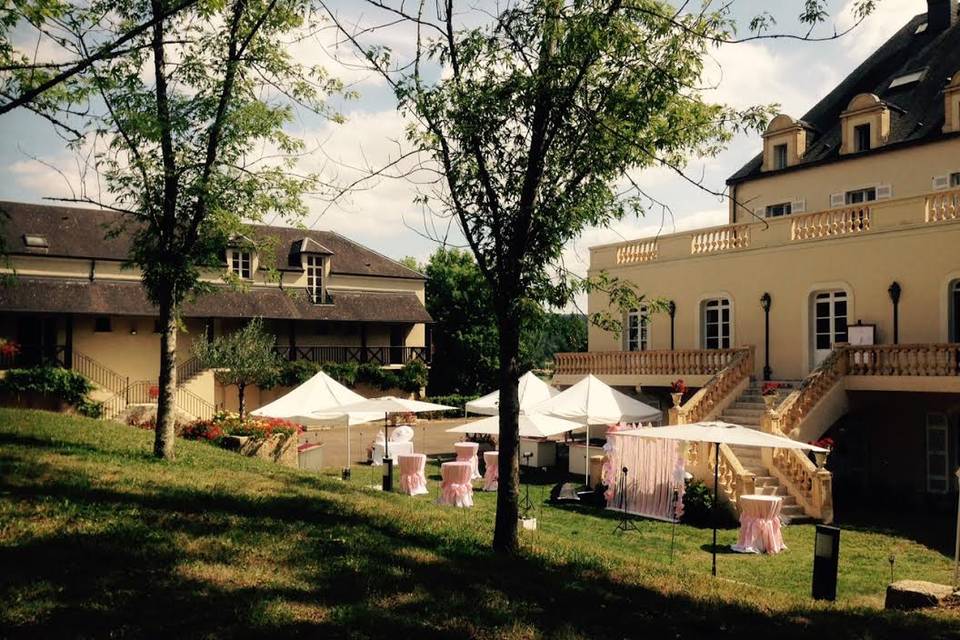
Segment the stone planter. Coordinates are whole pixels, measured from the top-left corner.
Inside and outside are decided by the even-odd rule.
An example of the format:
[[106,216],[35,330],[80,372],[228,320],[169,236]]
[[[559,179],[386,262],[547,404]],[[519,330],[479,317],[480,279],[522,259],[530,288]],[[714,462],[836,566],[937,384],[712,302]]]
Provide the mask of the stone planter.
[[670,394],[674,407],[679,407],[681,403],[683,394],[674,392]]
[[767,412],[771,412],[777,404],[777,399],[778,399],[776,395],[765,395],[762,396]]
[[249,457],[256,457],[283,465],[288,467],[297,468],[299,464],[298,459],[298,449],[297,438],[284,435],[275,435],[268,438],[261,440],[245,436],[226,436],[221,441],[222,447]]

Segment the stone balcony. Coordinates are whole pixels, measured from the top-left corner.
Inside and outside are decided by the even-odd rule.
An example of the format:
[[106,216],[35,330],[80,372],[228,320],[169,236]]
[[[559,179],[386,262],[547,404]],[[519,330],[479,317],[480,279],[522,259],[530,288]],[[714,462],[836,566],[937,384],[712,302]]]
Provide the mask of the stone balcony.
[[591,247],[591,270],[596,270],[704,256],[763,249],[920,227],[960,221],[960,189],[956,188],[913,197],[880,200],[834,209],[746,222]]

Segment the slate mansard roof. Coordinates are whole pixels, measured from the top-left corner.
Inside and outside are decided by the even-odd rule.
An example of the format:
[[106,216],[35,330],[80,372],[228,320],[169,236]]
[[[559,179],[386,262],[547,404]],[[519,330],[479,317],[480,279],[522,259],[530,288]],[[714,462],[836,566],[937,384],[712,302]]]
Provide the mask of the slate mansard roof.
[[[762,154],[756,156],[728,179],[728,185],[768,175],[776,175],[810,166],[847,159],[840,156],[841,136],[841,114],[856,95],[868,92],[876,95],[891,109],[891,127],[889,140],[870,154],[955,136],[941,132],[945,120],[943,91],[952,75],[960,72],[960,22],[938,32],[920,26],[927,24],[927,14],[919,14],[912,19],[800,119],[812,134],[806,153],[798,164],[781,170],[761,172]],[[891,88],[891,83],[902,76],[919,71],[925,72],[919,81]],[[846,37],[857,37],[855,32]]]

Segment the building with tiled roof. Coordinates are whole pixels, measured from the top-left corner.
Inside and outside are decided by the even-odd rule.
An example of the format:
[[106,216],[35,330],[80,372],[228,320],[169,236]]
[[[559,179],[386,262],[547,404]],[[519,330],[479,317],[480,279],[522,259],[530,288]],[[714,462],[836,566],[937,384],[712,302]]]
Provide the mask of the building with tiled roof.
[[[424,275],[334,232],[252,224],[223,254],[223,270],[206,274],[211,290],[188,301],[182,308],[183,330],[178,340],[178,383],[185,398],[200,397],[204,406],[231,406],[230,391],[219,387],[210,373],[199,370],[191,356],[193,342],[233,330],[257,316],[276,335],[277,349],[285,358],[329,362],[367,362],[392,368],[413,360],[427,361],[426,326],[432,321],[424,305]],[[0,337],[18,344],[19,354],[2,356],[2,367],[55,363],[80,370],[101,387],[97,396],[108,401],[128,393],[131,386],[147,387],[158,379],[159,353],[158,312],[141,287],[139,271],[128,264],[134,228],[122,224],[121,214],[110,211],[0,201],[0,246],[6,255],[0,287]],[[256,390],[250,402],[255,407],[260,399]]]

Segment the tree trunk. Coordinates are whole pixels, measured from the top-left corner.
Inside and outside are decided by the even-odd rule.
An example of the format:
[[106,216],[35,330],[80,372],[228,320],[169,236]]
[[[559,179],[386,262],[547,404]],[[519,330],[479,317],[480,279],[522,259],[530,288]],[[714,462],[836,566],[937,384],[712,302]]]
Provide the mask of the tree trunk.
[[519,431],[518,420],[519,413],[518,382],[519,374],[517,362],[519,353],[519,337],[520,331],[518,314],[507,313],[498,318],[500,346],[499,387],[499,448],[498,467],[499,475],[493,547],[495,551],[511,554],[516,553],[519,547],[518,540],[519,465],[518,460]]
[[175,399],[176,381],[176,352],[177,332],[176,315],[171,292],[166,292],[162,297],[159,307],[160,323],[162,329],[160,363],[159,390],[155,434],[154,455],[167,460],[174,460],[175,425],[176,409]]
[[245,383],[238,383],[238,397],[239,413],[239,417],[241,421],[244,419],[245,411]]

